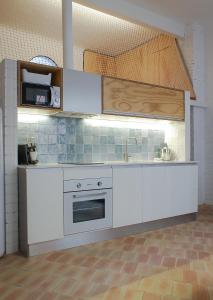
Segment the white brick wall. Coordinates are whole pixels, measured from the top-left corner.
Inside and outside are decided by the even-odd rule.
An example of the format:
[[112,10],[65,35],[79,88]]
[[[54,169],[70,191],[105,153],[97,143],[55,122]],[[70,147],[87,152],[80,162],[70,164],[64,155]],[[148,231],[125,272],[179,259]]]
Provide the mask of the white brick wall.
[[3,117],[4,129],[3,133],[4,139],[5,167],[5,189],[6,225],[6,252],[7,254],[15,252],[18,250],[18,195],[17,172],[17,65],[16,61],[6,60],[1,63],[0,74],[0,79],[1,84],[0,89],[1,98],[0,99],[3,110]]

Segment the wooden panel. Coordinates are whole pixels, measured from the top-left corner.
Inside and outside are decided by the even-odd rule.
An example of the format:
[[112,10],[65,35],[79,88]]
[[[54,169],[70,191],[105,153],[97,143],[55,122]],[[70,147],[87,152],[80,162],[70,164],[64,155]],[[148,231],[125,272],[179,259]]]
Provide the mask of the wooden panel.
[[123,115],[133,115],[166,118],[172,119],[183,120],[184,118],[184,93],[179,90],[174,90],[156,86],[150,85],[115,78],[103,77],[103,113],[111,113]]
[[84,62],[85,68],[83,69],[87,72],[92,72],[108,76],[114,77],[162,86],[175,89],[185,90],[189,90],[191,94],[191,98],[195,100],[196,96],[189,75],[176,40],[174,37],[163,35],[159,35],[159,36],[138,47],[124,53],[115,57],[106,56],[89,51],[85,51]]
[[113,57],[100,54],[87,50],[85,51],[84,52],[84,71],[87,72],[99,74],[103,75],[108,76],[116,77],[115,60],[115,58]]
[[175,38],[165,35],[160,35],[160,36],[135,49],[129,51],[116,57],[116,77],[163,86],[178,89],[190,91],[192,100],[196,98],[191,81],[191,80]]

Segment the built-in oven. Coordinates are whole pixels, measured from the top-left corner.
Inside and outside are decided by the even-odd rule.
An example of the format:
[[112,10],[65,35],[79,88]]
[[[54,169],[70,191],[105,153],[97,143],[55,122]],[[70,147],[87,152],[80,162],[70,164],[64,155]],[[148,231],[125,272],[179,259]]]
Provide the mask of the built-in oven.
[[112,178],[90,178],[92,179],[68,180],[64,180],[64,234],[67,235],[71,234],[108,228],[112,227]]

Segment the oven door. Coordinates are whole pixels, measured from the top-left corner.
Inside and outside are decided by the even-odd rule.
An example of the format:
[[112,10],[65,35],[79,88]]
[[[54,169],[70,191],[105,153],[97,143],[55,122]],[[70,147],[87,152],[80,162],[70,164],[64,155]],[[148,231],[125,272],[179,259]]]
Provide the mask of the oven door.
[[104,189],[102,190],[83,191],[77,192],[72,192],[64,193],[64,235],[83,232],[90,231],[112,227],[112,189]]

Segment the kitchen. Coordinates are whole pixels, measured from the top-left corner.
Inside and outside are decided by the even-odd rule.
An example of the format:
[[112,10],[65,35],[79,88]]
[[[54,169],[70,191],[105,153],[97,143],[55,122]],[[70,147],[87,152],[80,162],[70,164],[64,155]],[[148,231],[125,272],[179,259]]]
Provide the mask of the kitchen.
[[[35,256],[57,250],[63,250],[78,246],[114,239],[158,229],[195,220],[198,210],[198,162],[192,160],[191,138],[192,122],[190,115],[190,108],[196,100],[190,99],[190,93],[182,89],[142,82],[131,78],[124,78],[120,75],[112,76],[113,65],[103,76],[100,66],[89,70],[89,60],[95,57],[88,50],[84,55],[84,70],[72,70],[68,67],[45,66],[25,61],[6,59],[1,65],[1,70],[4,96],[1,95],[4,118],[4,124],[5,160],[5,173],[6,201],[11,197],[17,198],[14,186],[18,184],[19,188],[19,248],[26,256]],[[45,76],[49,71],[51,75],[51,86],[56,87],[55,92],[60,91],[60,97],[56,96],[51,108],[46,104],[45,95],[39,98],[38,103],[32,103],[31,93],[38,93],[31,86],[39,83],[30,81],[25,76],[41,75]],[[17,166],[18,161],[19,184],[17,180],[17,174],[14,170]],[[186,71],[182,68],[181,73],[186,80]],[[6,204],[8,208],[13,206],[10,199]],[[174,46],[173,42],[169,37],[167,42]],[[7,187],[13,182],[13,191]],[[95,59],[99,62],[108,58]],[[186,85],[192,88],[189,80]],[[101,70],[97,75],[97,68]],[[136,104],[131,101],[137,99]],[[10,227],[6,224],[6,231]],[[141,106],[137,103],[146,103]]]

